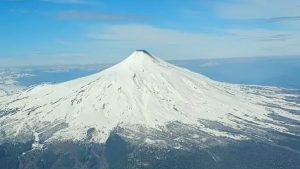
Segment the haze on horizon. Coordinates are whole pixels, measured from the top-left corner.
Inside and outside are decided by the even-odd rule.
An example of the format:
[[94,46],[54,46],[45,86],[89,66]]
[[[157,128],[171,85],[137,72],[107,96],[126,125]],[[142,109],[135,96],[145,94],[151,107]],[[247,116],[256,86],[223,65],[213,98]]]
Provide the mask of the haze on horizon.
[[60,64],[73,64],[106,63],[117,62],[123,59],[136,49],[145,49],[154,54],[170,60],[185,59],[215,58],[265,56],[300,56],[300,0],[275,0],[271,2],[267,0],[218,0],[208,1],[192,0],[184,1],[176,0],[144,1],[133,0],[129,1],[89,0],[37,0],[33,1],[19,0],[1,0],[0,5],[0,66]]

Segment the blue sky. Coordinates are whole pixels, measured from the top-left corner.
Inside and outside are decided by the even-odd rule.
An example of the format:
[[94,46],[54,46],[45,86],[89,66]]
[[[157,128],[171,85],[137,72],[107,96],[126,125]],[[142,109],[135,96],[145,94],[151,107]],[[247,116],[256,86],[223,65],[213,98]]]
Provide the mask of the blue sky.
[[266,56],[300,56],[300,0],[188,0],[184,1],[180,0],[124,0],[120,1],[112,0],[0,0],[0,66],[62,64],[108,63],[120,61],[136,49],[147,49],[152,53],[164,59],[187,59]]

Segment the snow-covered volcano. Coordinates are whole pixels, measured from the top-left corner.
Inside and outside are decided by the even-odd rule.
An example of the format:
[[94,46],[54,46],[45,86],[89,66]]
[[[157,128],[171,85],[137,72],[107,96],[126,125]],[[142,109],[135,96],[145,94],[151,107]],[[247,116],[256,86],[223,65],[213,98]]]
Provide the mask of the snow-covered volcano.
[[[129,128],[138,125],[147,128],[161,130],[169,123],[178,122],[195,127],[203,132],[214,136],[235,139],[249,139],[249,129],[270,130],[293,134],[300,134],[290,129],[298,126],[291,122],[300,122],[300,115],[291,111],[300,109],[299,104],[290,101],[293,95],[280,94],[281,89],[274,87],[263,87],[228,84],[214,81],[204,76],[170,64],[142,50],[133,52],[127,59],[101,72],[89,76],[58,84],[45,84],[37,86],[15,95],[0,97],[0,137],[7,139],[13,139],[33,135],[36,141],[50,142],[57,140],[85,140],[89,132],[93,129],[92,142],[105,142],[112,130],[117,127]],[[213,121],[241,132],[232,133],[206,126],[202,121]],[[196,135],[193,139],[199,139]],[[283,117],[286,121],[282,122]]]

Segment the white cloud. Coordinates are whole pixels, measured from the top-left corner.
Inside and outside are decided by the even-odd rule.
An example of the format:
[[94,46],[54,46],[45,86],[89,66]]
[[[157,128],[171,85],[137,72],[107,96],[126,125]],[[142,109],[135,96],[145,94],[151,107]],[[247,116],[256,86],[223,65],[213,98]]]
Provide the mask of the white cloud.
[[215,6],[215,9],[217,13],[220,17],[232,19],[269,19],[287,17],[295,17],[300,16],[300,1],[298,0],[234,0],[230,2],[227,1],[219,4]]
[[113,20],[117,21],[123,20],[121,21],[132,20],[142,20],[147,19],[146,17],[134,15],[115,14],[110,13],[94,12],[89,11],[71,10],[66,10],[58,13],[57,16],[58,19],[67,20]]
[[38,66],[43,65],[48,65],[69,64],[80,64],[87,63],[87,64],[91,63],[95,63],[93,59],[92,61],[91,58],[82,53],[50,53],[46,54],[46,53],[39,52],[34,54],[28,55],[25,54],[21,57],[16,57],[18,56],[12,57],[0,57],[0,66],[6,66],[4,67],[15,66],[25,66],[29,65],[33,66],[38,65]]
[[78,4],[82,4],[91,2],[91,0],[43,0],[43,1],[55,3],[63,3]]
[[67,64],[103,63],[113,62],[117,62],[123,59],[133,51],[137,49],[145,49],[158,56],[163,58],[172,60],[181,59],[219,58],[232,57],[272,56],[277,56],[300,55],[300,33],[291,31],[262,29],[226,29],[220,30],[216,33],[191,33],[169,29],[162,28],[146,25],[129,24],[127,25],[118,25],[101,27],[91,31],[88,35],[88,38],[83,41],[70,41],[62,39],[58,40],[59,45],[64,46],[67,51],[74,48],[73,53],[60,51],[55,53],[46,53],[38,52],[27,57],[22,57],[20,61],[18,57],[12,58],[0,58],[0,64],[8,66],[11,63],[21,65]]
[[297,45],[300,45],[300,33],[288,31],[280,31],[264,29],[231,29],[221,30],[216,34],[189,33],[168,29],[159,28],[147,25],[116,25],[106,27],[97,32],[89,34],[90,38],[98,40],[103,43],[107,43],[112,49],[125,48],[133,49],[134,48],[144,48],[152,50],[159,54],[166,56],[166,54],[168,59],[174,59],[186,57],[187,58],[201,58],[199,57],[208,58],[237,57],[260,56],[296,55],[300,54],[300,50]]

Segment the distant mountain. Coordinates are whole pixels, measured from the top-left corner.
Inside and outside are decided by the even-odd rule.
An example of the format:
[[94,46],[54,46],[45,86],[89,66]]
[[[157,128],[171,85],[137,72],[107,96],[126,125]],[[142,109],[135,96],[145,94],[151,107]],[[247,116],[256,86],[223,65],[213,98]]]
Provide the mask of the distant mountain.
[[[0,97],[0,166],[7,168],[250,168],[281,168],[288,165],[289,169],[296,169],[300,164],[300,111],[299,96],[283,88],[240,85],[223,83],[212,80],[204,76],[170,64],[154,56],[143,50],[138,50],[120,63],[98,73],[85,77],[58,84],[44,84],[33,87],[21,93]],[[274,153],[281,153],[274,157]]]

